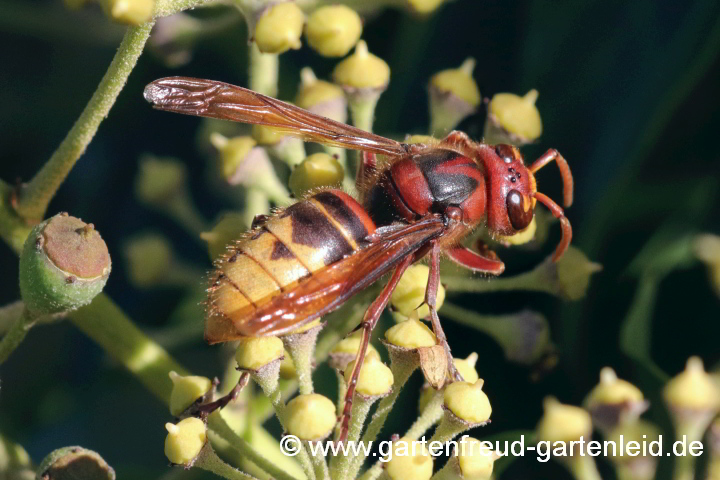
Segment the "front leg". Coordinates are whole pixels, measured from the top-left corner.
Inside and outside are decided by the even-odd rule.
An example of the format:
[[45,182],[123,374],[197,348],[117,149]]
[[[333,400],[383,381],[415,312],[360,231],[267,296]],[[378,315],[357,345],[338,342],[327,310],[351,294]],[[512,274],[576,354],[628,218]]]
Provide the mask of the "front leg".
[[425,302],[429,308],[432,325],[438,344],[442,346],[447,357],[448,366],[447,370],[451,375],[454,380],[463,381],[462,377],[455,367],[451,350],[441,325],[436,306],[437,302],[437,293],[439,286],[440,278],[439,273],[440,247],[435,239],[432,243],[430,254],[430,268],[425,298]]

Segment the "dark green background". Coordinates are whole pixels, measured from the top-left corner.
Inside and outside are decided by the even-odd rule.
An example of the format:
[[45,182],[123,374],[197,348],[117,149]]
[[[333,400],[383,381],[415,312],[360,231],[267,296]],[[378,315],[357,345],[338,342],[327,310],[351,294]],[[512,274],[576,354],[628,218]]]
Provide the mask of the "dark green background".
[[[475,76],[484,95],[537,89],[545,130],[540,142],[523,150],[532,159],[551,146],[560,150],[571,164],[576,183],[576,204],[567,212],[576,233],[574,244],[603,265],[584,301],[569,304],[540,294],[513,293],[464,297],[461,302],[481,312],[513,312],[529,306],[547,314],[560,355],[558,367],[537,383],[529,380],[529,369],[505,362],[501,349],[486,336],[448,322],[445,327],[456,356],[479,352],[478,369],[494,408],[492,425],[474,435],[481,436],[513,429],[532,429],[541,414],[541,399],[551,393],[564,402],[578,404],[596,381],[600,367],[611,364],[621,376],[643,385],[657,406],[658,380],[619,350],[619,331],[637,287],[637,276],[626,267],[661,227],[671,240],[696,231],[720,232],[718,135],[720,131],[720,4],[716,1],[540,1],[456,0],[424,22],[397,11],[386,11],[366,23],[364,35],[371,51],[387,60],[393,73],[390,86],[377,107],[376,131],[385,135],[424,131],[427,124],[426,82],[433,72],[459,65],[468,55],[477,58]],[[141,96],[144,84],[163,75],[182,74],[246,84],[246,33],[239,24],[200,43],[190,64],[171,71],[150,55],[143,56],[107,120],[50,207],[50,213],[64,210],[95,224],[107,242],[115,263],[106,291],[145,329],[161,328],[184,294],[179,289],[138,290],[129,285],[121,255],[122,242],[131,234],[152,227],[166,233],[183,259],[209,269],[206,251],[173,222],[139,205],[133,198],[132,183],[141,153],[178,156],[191,172],[193,198],[208,219],[228,206],[206,185],[206,165],[192,141],[199,120],[152,111]],[[0,371],[0,430],[23,444],[37,461],[54,448],[77,443],[100,452],[124,478],[155,478],[166,469],[162,446],[168,414],[161,404],[68,323],[36,329]],[[57,146],[89,98],[110,61],[123,31],[98,15],[67,13],[57,2],[1,0],[0,9],[0,178],[28,180]],[[678,372],[689,355],[701,355],[709,369],[719,361],[720,307],[701,265],[696,263],[670,273],[660,284],[650,334],[652,359],[670,376]],[[300,68],[309,64],[324,78],[336,63],[305,49],[282,55],[280,97],[293,98]],[[216,351],[198,341],[171,352],[194,371],[213,377],[223,370]],[[526,459],[513,465],[504,478],[567,478],[563,468]],[[3,304],[17,298],[17,259],[4,244],[0,248]],[[556,227],[544,252],[502,251],[510,274],[530,268],[551,251],[558,235]],[[541,191],[560,198],[559,175],[550,167],[539,175]],[[482,135],[484,111],[465,120],[461,127],[477,139]],[[401,431],[414,419],[414,409],[410,407],[395,412],[391,429]],[[415,376],[400,401],[412,407],[420,380]],[[651,412],[653,421],[667,421],[659,407]]]

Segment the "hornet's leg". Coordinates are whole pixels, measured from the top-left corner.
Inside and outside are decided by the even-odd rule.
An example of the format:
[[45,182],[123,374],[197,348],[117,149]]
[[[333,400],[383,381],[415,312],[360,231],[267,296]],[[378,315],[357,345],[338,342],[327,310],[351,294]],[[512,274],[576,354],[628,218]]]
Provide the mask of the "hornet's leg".
[[372,174],[377,170],[377,158],[374,153],[363,151],[360,155],[361,159],[356,178],[356,187],[358,191],[363,191],[363,188]]
[[440,252],[440,248],[436,241],[433,241],[430,253],[430,268],[425,298],[425,302],[429,307],[432,326],[438,343],[444,348],[448,363],[448,371],[454,380],[463,381],[462,377],[455,367],[450,348],[443,330],[437,313],[436,302],[440,279],[439,270]]
[[414,259],[413,255],[408,255],[396,268],[391,278],[379,296],[375,299],[366,312],[361,325],[363,332],[361,343],[356,356],[355,362],[347,389],[344,401],[344,406],[341,419],[341,427],[338,442],[342,443],[347,440],[352,404],[357,382],[361,368],[365,358],[370,339],[371,333],[378,321],[389,300],[391,295],[405,270],[411,265]]

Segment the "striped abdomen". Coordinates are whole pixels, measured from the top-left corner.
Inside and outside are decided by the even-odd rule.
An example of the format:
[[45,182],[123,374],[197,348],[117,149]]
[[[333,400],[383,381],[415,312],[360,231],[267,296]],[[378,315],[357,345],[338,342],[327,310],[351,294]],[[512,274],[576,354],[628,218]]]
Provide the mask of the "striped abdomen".
[[[364,246],[365,238],[375,230],[375,225],[361,205],[350,196],[339,190],[328,190],[314,195],[289,207],[268,221],[234,246],[230,252],[218,263],[213,278],[210,294],[211,315],[221,315],[231,322],[239,334],[252,337],[253,331],[243,331],[243,324],[254,315],[260,306],[281,295],[291,295],[294,287],[315,272],[352,254]],[[213,338],[226,336],[225,332],[206,332],[206,337]],[[208,322],[209,329],[217,322]]]

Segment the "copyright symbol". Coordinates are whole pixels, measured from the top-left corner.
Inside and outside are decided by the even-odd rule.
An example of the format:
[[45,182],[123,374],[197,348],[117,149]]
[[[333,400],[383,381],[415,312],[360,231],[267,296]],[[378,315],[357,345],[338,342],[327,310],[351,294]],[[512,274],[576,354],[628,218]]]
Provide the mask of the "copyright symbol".
[[301,440],[297,436],[291,435],[286,435],[281,439],[280,444],[280,448],[282,453],[287,456],[296,456],[299,452],[301,448]]

